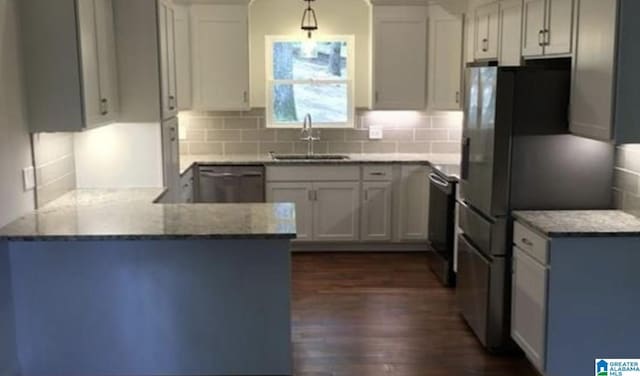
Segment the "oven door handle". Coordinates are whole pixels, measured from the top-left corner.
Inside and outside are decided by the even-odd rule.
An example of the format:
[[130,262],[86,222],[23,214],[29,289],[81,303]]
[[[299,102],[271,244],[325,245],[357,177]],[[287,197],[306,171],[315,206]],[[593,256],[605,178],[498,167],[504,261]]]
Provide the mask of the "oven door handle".
[[435,184],[436,184],[444,188],[449,188],[449,183],[439,176],[433,173],[430,173],[429,176],[429,180]]

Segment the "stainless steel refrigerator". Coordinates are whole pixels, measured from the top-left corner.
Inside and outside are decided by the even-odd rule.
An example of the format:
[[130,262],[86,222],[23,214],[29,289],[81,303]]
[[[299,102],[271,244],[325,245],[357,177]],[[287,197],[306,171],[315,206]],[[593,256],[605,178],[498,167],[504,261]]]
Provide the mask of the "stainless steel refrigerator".
[[510,300],[512,225],[511,210],[596,209],[610,208],[612,204],[611,186],[614,152],[613,145],[568,134],[568,112],[571,75],[569,64],[555,64],[553,66],[502,68],[491,66],[469,66],[466,70],[466,97],[460,185],[458,255],[457,296],[462,315],[483,345],[490,350],[500,351],[510,347]]

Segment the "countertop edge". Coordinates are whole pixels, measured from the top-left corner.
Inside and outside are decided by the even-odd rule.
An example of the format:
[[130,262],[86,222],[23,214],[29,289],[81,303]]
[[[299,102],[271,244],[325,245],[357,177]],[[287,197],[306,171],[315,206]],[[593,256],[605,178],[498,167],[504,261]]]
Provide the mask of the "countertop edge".
[[526,218],[520,212],[524,211],[513,211],[512,215],[517,221],[521,222],[531,229],[548,238],[577,238],[618,237],[640,237],[640,231],[565,231],[545,230],[536,224]]

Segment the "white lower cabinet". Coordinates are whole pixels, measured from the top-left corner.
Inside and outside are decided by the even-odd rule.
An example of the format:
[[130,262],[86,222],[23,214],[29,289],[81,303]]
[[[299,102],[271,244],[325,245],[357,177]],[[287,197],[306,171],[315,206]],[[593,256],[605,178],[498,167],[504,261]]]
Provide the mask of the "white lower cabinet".
[[266,196],[268,202],[290,202],[295,204],[296,208],[296,212],[297,240],[312,240],[312,235],[313,217],[312,184],[305,182],[275,182],[267,184],[267,192]]
[[539,371],[544,371],[545,348],[547,284],[548,270],[547,266],[542,264],[520,248],[513,247],[513,272],[512,281],[513,285],[512,296],[512,324],[511,333],[514,340],[522,349],[530,360]]
[[361,239],[364,241],[389,241],[392,237],[392,188],[393,186],[391,181],[379,181],[375,182],[363,182],[362,188],[363,196],[361,211]]
[[298,234],[297,240],[325,242],[418,242],[426,241],[428,236],[428,214],[429,188],[427,176],[430,169],[424,165],[388,164],[329,166],[267,166],[267,175],[266,194],[268,202],[295,202]]
[[360,199],[360,182],[313,182],[313,192],[314,201],[313,208],[313,226],[314,240],[323,241],[354,241],[359,239],[359,225],[360,215],[359,211]]
[[396,215],[398,227],[397,236],[399,241],[414,240],[428,240],[428,234],[429,181],[428,178],[429,168],[423,165],[403,165],[401,169],[399,185],[398,200],[399,204],[396,210]]

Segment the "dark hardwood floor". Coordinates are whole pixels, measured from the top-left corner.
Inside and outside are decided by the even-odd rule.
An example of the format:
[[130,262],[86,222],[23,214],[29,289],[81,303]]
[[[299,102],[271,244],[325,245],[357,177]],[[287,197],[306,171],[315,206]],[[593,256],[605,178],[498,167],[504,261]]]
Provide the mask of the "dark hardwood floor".
[[522,356],[491,356],[484,351],[459,315],[453,290],[442,287],[428,268],[425,254],[366,254],[308,253],[293,255],[293,311],[294,367],[296,376],[374,376],[383,375],[412,376],[533,376],[537,374]]

